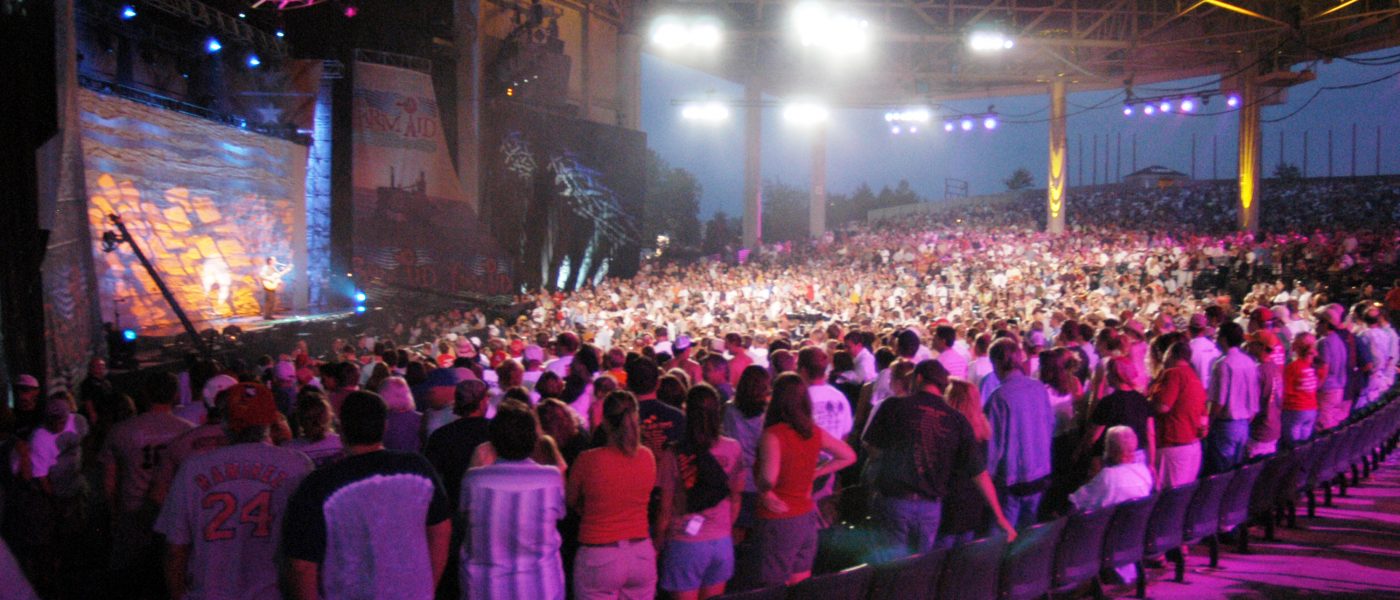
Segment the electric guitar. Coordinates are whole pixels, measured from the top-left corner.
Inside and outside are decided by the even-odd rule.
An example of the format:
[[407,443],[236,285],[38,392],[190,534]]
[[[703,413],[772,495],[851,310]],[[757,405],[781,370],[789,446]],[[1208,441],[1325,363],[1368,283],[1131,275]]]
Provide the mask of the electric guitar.
[[282,278],[294,268],[294,264],[287,264],[287,265],[276,268],[274,273],[266,275],[259,275],[260,283],[265,290],[274,292],[278,290],[282,283]]

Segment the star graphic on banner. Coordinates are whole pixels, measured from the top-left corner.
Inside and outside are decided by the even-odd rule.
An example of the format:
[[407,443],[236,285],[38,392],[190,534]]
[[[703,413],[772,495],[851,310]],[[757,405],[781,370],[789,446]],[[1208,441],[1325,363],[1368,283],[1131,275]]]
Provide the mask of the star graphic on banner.
[[255,111],[259,116],[260,123],[277,123],[283,111],[279,108],[272,106],[267,106],[265,107],[255,109]]

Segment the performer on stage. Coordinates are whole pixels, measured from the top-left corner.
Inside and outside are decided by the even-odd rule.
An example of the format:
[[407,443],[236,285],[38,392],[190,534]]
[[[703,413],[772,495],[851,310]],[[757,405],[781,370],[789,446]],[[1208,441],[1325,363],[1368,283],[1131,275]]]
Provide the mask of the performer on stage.
[[263,317],[267,320],[273,319],[277,303],[277,292],[282,283],[282,277],[292,269],[292,265],[288,264],[280,268],[276,261],[273,257],[268,257],[258,276],[265,293],[265,298],[263,304]]

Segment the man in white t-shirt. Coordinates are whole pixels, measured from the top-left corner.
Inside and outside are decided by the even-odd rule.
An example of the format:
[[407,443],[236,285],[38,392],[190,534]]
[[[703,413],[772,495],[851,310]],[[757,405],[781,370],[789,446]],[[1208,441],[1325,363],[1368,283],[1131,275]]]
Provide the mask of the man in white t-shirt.
[[853,383],[865,384],[875,380],[878,376],[878,372],[875,358],[869,348],[865,332],[851,331],[844,336],[844,344],[846,349],[853,357],[855,364],[855,373],[856,377],[852,379]]

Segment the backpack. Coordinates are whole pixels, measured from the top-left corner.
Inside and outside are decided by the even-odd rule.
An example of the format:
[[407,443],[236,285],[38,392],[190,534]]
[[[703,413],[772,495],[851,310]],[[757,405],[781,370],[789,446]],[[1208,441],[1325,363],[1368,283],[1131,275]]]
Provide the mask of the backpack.
[[709,450],[696,451],[685,447],[678,449],[677,458],[684,485],[685,507],[686,514],[698,513],[716,506],[730,495],[729,477],[718,461]]

